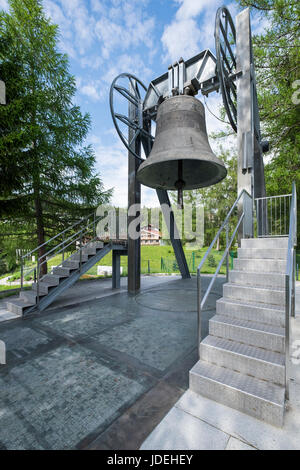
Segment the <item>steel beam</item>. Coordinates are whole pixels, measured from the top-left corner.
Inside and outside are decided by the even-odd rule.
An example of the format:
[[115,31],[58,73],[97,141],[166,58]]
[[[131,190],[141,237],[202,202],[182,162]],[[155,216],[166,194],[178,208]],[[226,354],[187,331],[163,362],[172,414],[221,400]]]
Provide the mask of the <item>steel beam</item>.
[[[191,277],[185,255],[180,238],[179,237],[174,215],[168,193],[166,190],[156,190],[158,198],[160,203],[167,227],[168,227],[169,231],[170,238],[179,269],[181,274],[182,278],[186,279]],[[169,206],[171,210],[166,212],[164,209],[165,205]]]

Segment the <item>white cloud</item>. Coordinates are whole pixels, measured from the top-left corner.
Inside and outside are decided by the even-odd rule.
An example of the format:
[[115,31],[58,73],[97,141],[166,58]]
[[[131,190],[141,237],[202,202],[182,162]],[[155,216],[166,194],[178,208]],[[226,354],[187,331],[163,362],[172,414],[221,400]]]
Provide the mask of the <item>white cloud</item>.
[[[113,136],[113,143],[109,145],[105,145],[99,137],[95,135],[91,135],[89,139],[95,150],[96,160],[96,164],[101,176],[103,182],[106,189],[110,188],[114,188],[112,203],[113,204],[119,207],[126,207],[128,202],[128,155],[127,150],[117,136],[114,128],[110,128],[105,134],[111,133]],[[142,206],[153,207],[158,207],[158,199],[155,190],[142,186],[141,201],[142,199]]]
[[96,86],[92,84],[88,84],[86,85],[85,85],[80,88],[80,92],[84,95],[85,95],[91,98],[96,101],[98,101],[99,100],[101,96],[99,92],[97,90]]
[[152,77],[152,70],[146,67],[143,60],[139,54],[134,54],[130,55],[128,54],[124,54],[119,56],[117,60],[110,66],[105,74],[104,73],[103,79],[106,83],[111,84],[112,80],[119,74],[123,72],[129,72],[143,80]]
[[[170,24],[166,26],[161,39],[165,53],[164,61],[174,62],[182,56],[186,60],[202,50],[213,46],[214,42],[214,30],[215,14],[218,6],[222,5],[222,0],[212,0],[209,2],[206,0],[175,0],[179,7],[174,18]],[[202,14],[201,28],[198,15]]]
[[151,49],[153,45],[153,32],[155,24],[154,18],[146,16],[138,2],[121,1],[116,9],[115,5],[108,9],[106,14],[102,14],[96,23],[95,28],[95,33],[99,40],[102,56],[107,60],[113,51],[124,51],[134,46],[143,45]]
[[7,0],[0,0],[0,9],[3,10],[7,11],[9,9],[8,2]]
[[51,18],[53,22],[59,25],[61,34],[61,45],[64,51],[73,58],[77,55],[83,55],[92,44],[95,38],[94,31],[95,20],[94,20],[93,15],[90,15],[85,2],[82,0],[59,0],[59,2],[55,2],[54,0],[45,0],[44,5],[46,13]]
[[93,142],[95,151],[97,168],[98,168],[103,182],[106,189],[110,188],[114,188],[112,203],[119,207],[127,207],[128,191],[127,187],[128,185],[128,166],[127,151],[121,142],[115,138],[115,142],[110,145],[103,145],[99,138],[96,137],[90,141]]

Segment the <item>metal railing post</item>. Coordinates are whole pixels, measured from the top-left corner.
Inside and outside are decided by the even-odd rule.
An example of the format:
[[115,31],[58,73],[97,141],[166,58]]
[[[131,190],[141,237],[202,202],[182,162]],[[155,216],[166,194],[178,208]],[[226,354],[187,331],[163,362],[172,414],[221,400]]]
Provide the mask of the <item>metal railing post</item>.
[[120,232],[119,223],[119,209],[115,211],[116,215],[116,240],[119,240],[120,238],[119,230]]
[[23,289],[23,259],[21,256],[21,269],[20,273],[21,281],[20,279],[21,287],[21,292]]
[[37,307],[39,307],[39,290],[40,274],[40,265],[39,260],[38,258],[37,265],[37,292],[36,290],[37,294]]
[[65,236],[63,233],[63,240],[62,255],[62,261],[64,261],[64,256],[65,242]]
[[228,283],[229,273],[229,250],[227,250],[228,249],[229,235],[229,224],[227,221],[226,228],[226,247],[227,253],[226,258],[226,280]]
[[294,247],[293,250],[292,269],[291,289],[291,316],[295,318],[295,286],[296,268],[296,251]]
[[285,329],[285,365],[286,369],[285,372],[285,377],[286,387],[285,394],[286,400],[289,400],[289,378],[290,344],[290,278],[287,273],[285,276],[285,324],[286,322]]
[[197,319],[198,323],[197,328],[198,354],[199,360],[200,358],[200,344],[202,339],[201,324],[201,280],[200,269],[198,269],[197,272]]
[[81,230],[80,237],[80,255],[79,268],[79,272],[81,272],[82,266],[82,232]]

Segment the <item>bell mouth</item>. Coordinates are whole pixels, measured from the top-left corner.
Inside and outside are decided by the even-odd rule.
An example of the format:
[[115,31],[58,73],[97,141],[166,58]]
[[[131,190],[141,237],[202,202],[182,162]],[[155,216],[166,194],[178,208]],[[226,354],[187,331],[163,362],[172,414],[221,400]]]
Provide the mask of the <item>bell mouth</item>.
[[156,189],[173,190],[177,190],[178,174],[177,165],[173,165],[175,161],[182,161],[182,180],[184,184],[183,190],[188,190],[201,188],[216,184],[222,180],[227,175],[227,171],[224,165],[208,160],[198,160],[185,158],[185,159],[176,158],[171,160],[165,161],[152,162],[148,164],[147,160],[141,164],[137,173],[137,177],[140,182],[146,186]]

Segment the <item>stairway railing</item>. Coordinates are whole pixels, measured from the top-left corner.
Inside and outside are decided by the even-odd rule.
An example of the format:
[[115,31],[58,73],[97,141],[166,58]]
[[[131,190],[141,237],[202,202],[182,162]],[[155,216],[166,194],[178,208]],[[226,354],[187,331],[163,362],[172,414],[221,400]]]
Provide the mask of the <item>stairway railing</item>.
[[290,326],[291,316],[295,317],[295,286],[296,264],[297,227],[297,198],[295,181],[294,183],[293,181],[291,203],[290,209],[289,232],[285,280],[285,357],[286,379],[286,399],[289,400],[289,381],[290,373],[289,375],[290,355]]
[[[21,257],[21,290],[23,290],[24,284],[24,277],[34,273],[34,281],[38,280],[38,265],[41,266],[41,260],[43,260],[42,264],[48,261],[55,256],[60,253],[62,253],[62,259],[64,262],[65,250],[73,243],[68,243],[70,239],[82,231],[80,230],[74,233],[73,234],[74,229],[80,225],[84,224],[89,223],[89,220],[93,219],[94,233],[96,229],[96,218],[95,213],[90,213],[89,215],[81,219],[72,225],[68,227],[34,249],[27,253]],[[53,242],[58,239],[62,239],[62,242],[57,245],[44,253],[43,255],[39,257],[39,250],[44,247],[52,246]],[[37,255],[37,260],[35,264],[30,269],[25,272],[26,265],[26,261],[32,257]],[[57,252],[55,252],[56,248],[61,246],[61,249]],[[68,232],[72,234],[68,236]],[[76,242],[76,238],[73,242]]]
[[291,204],[292,194],[286,194],[284,195],[280,195],[256,198],[255,200],[257,220],[258,221],[257,234],[258,237],[286,237],[289,233],[289,219]]
[[[200,356],[200,343],[202,339],[201,323],[201,314],[218,274],[226,257],[226,278],[228,281],[229,267],[229,251],[235,238],[240,225],[243,224],[243,238],[246,237],[253,238],[253,200],[250,194],[246,190],[242,190],[240,194],[229,211],[225,219],[205,254],[200,263],[197,270],[197,303],[198,325],[198,338],[199,358]],[[210,282],[207,289],[202,299],[201,290],[201,270],[207,258],[224,229],[226,232],[226,247],[222,257]],[[242,202],[242,212],[239,217],[239,219],[233,231],[231,238],[229,240],[229,227],[230,219],[236,209]]]
[[[24,278],[33,273],[34,281],[36,283],[37,293],[37,306],[39,303],[39,296],[40,298],[39,286],[41,275],[41,269],[43,265],[47,263],[53,258],[61,254],[61,262],[55,266],[57,267],[61,267],[63,263],[69,259],[75,252],[79,252],[79,269],[81,272],[82,260],[82,249],[85,248],[94,241],[103,239],[98,237],[96,232],[97,224],[103,219],[103,215],[97,216],[95,211],[84,218],[80,220],[21,257],[21,291],[24,287]],[[33,256],[37,256],[37,260],[32,267],[25,271],[26,261]],[[43,247],[49,250],[39,257],[39,250]],[[71,253],[66,259],[65,257],[65,253]],[[60,242],[53,246],[53,242],[57,242],[58,240]],[[109,238],[104,240],[109,243],[110,239]],[[119,223],[117,215],[117,225]]]

